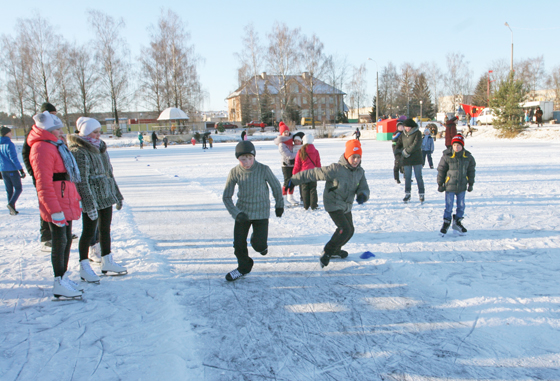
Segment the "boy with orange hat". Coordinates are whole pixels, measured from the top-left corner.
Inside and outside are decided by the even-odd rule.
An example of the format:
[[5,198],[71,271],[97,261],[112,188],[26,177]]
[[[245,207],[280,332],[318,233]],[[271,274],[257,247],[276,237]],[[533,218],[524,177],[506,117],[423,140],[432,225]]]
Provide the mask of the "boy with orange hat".
[[354,234],[354,229],[351,212],[354,199],[361,205],[369,199],[369,189],[363,168],[361,167],[362,147],[357,139],[347,140],[345,152],[340,158],[338,162],[325,167],[314,168],[297,173],[290,179],[288,187],[293,189],[294,186],[299,184],[320,181],[326,181],[323,197],[324,206],[337,228],[330,240],[325,246],[320,261],[321,267],[328,266],[331,257],[346,258],[349,253],[341,249]]

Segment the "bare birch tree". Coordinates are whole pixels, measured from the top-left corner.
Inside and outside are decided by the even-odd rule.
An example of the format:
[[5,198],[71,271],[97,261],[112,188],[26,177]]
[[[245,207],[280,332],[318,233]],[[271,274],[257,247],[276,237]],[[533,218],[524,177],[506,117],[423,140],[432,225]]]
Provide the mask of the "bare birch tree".
[[30,59],[28,63],[29,67],[29,78],[28,86],[32,88],[32,94],[36,93],[39,97],[33,97],[32,101],[35,107],[40,103],[45,102],[55,102],[56,94],[58,87],[55,77],[58,44],[62,37],[56,34],[53,27],[43,18],[39,15],[29,19],[18,20],[16,27],[17,32],[21,36]]
[[303,82],[305,87],[306,95],[308,99],[312,121],[312,128],[315,129],[315,96],[317,81],[318,79],[322,79],[326,69],[325,55],[323,53],[324,45],[314,33],[310,38],[304,36],[300,41],[301,61],[303,70],[305,74],[303,78]]
[[279,96],[282,119],[285,117],[286,109],[288,107],[291,97],[289,86],[289,76],[297,72],[299,68],[299,53],[298,48],[300,37],[300,28],[290,30],[287,25],[275,22],[272,32],[267,35],[269,42],[266,59],[271,72],[279,77],[279,83],[273,85],[277,87]]
[[442,87],[443,74],[440,68],[436,62],[432,60],[432,62],[422,64],[420,67],[420,71],[424,73],[429,87],[433,96],[433,103],[435,107],[435,112],[438,112],[439,108],[439,99],[441,92]]
[[516,64],[517,69],[516,72],[516,78],[523,82],[528,93],[528,99],[526,100],[532,101],[536,99],[536,91],[542,89],[542,87],[546,82],[546,75],[544,66],[544,56],[538,56],[540,57],[526,59],[521,61]]
[[362,103],[366,99],[366,95],[367,81],[366,82],[367,69],[365,63],[358,67],[354,67],[352,71],[352,75],[349,88],[350,88],[350,100],[354,107],[357,111],[358,121],[359,119],[359,110]]
[[387,66],[382,69],[379,84],[379,93],[380,101],[378,102],[380,109],[379,113],[384,115],[387,114],[391,115],[398,111],[397,100],[399,89],[399,77],[395,66],[390,62]]
[[62,119],[65,121],[68,133],[72,133],[70,126],[69,113],[73,107],[74,100],[76,97],[75,84],[72,77],[71,72],[72,63],[70,58],[72,49],[68,43],[62,42],[58,45],[54,64],[55,66],[53,76],[60,90],[56,93],[56,101],[61,107],[58,108],[62,115]]
[[[342,58],[330,55],[326,59],[325,66],[326,64],[326,75],[328,78],[328,82],[332,87],[342,91],[347,80],[348,70],[349,66],[346,57]],[[335,97],[335,103],[337,112],[343,113],[344,109],[343,104],[339,104],[339,97]]]
[[242,66],[250,74],[249,76],[253,81],[247,82],[246,91],[250,94],[255,94],[257,101],[257,106],[255,112],[256,119],[261,120],[261,90],[259,87],[259,76],[264,60],[263,48],[260,43],[258,35],[254,28],[253,24],[248,24],[244,29],[245,34],[242,42],[243,50],[239,53],[235,53]]
[[86,46],[74,46],[70,52],[70,71],[75,87],[76,96],[73,105],[83,116],[88,116],[93,110],[99,102],[99,93],[97,88],[99,75],[92,56]]
[[447,72],[445,76],[446,86],[448,90],[449,94],[453,96],[454,110],[457,110],[459,104],[462,100],[463,95],[469,94],[471,87],[471,79],[472,73],[469,68],[469,62],[465,60],[464,55],[459,53],[449,53],[446,58],[447,66]]
[[554,100],[554,109],[557,110],[560,106],[560,66],[555,66],[552,70],[549,77],[547,79],[547,86],[553,91],[554,97],[553,102]]
[[95,33],[94,45],[95,49],[95,58],[100,70],[100,88],[101,92],[106,98],[110,99],[112,112],[117,126],[119,125],[119,111],[126,103],[128,99],[128,94],[129,80],[128,75],[130,68],[130,64],[127,60],[128,54],[128,45],[120,33],[125,26],[123,19],[116,20],[112,17],[99,11],[93,10],[89,12],[89,19]]
[[193,45],[187,45],[191,35],[186,31],[186,25],[177,14],[170,10],[165,13],[163,10],[156,26],[150,26],[151,33],[150,46],[142,48],[140,59],[141,65],[141,77],[142,87],[145,91],[147,102],[160,113],[165,107],[176,107],[191,113],[196,111],[203,101],[204,97],[200,84],[197,69],[200,59],[195,53]]
[[3,35],[0,46],[1,50],[1,55],[0,64],[6,75],[6,79],[7,97],[9,105],[15,109],[19,115],[21,126],[25,128],[25,102],[27,95],[27,88],[26,84],[28,75],[28,65],[27,61],[28,57],[22,48],[24,43],[21,39]]
[[418,72],[411,63],[404,63],[401,65],[401,69],[399,77],[400,91],[398,98],[397,98],[399,106],[399,111],[401,114],[405,114],[409,117],[411,116],[410,109],[410,101],[413,96],[413,90],[416,79]]

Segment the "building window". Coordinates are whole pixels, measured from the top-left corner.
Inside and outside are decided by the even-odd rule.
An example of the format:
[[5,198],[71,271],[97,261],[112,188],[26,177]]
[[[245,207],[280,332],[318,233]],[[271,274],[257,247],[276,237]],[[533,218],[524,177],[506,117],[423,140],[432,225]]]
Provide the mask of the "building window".
[[303,97],[303,104],[307,104],[307,97]]
[[289,87],[291,88],[291,92],[294,93],[298,93],[299,91],[298,85],[297,84],[293,84]]

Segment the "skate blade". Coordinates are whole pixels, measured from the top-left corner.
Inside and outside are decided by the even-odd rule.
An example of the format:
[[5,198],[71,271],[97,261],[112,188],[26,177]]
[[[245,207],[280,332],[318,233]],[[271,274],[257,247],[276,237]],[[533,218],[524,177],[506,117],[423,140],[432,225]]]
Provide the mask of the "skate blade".
[[99,279],[98,281],[87,281],[86,279],[82,278],[81,279],[81,280],[89,284],[100,284],[100,283]]
[[79,300],[83,300],[82,295],[77,296],[73,297],[69,297],[62,295],[54,295],[54,299],[53,297],[52,301],[68,301]]
[[115,272],[111,271],[107,270],[109,271],[102,271],[102,274],[108,276],[122,276],[128,274],[127,270],[122,272]]

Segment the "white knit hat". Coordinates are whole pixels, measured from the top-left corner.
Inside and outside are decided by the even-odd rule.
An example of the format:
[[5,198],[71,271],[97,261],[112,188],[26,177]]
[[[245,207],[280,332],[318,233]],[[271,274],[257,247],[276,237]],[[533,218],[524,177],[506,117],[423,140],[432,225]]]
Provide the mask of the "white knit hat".
[[79,131],[79,135],[84,137],[89,135],[90,134],[95,130],[101,127],[101,125],[96,119],[87,117],[80,117],[76,122],[77,130]]
[[54,130],[59,129],[63,127],[63,125],[61,121],[58,117],[54,115],[49,113],[48,111],[43,111],[45,112],[33,116],[33,118],[37,127],[45,130],[50,132]]
[[313,144],[314,140],[314,136],[312,134],[308,133],[303,138],[303,144]]

